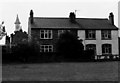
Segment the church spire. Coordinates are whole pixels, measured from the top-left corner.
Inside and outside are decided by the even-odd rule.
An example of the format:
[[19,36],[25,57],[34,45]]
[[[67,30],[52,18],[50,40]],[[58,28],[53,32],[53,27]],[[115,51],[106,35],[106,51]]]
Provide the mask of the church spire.
[[18,17],[18,13],[16,19],[15,24],[21,24]]
[[14,24],[15,24],[15,32],[18,31],[22,30],[21,29],[20,23],[21,24],[18,17],[18,13],[16,19],[16,20]]

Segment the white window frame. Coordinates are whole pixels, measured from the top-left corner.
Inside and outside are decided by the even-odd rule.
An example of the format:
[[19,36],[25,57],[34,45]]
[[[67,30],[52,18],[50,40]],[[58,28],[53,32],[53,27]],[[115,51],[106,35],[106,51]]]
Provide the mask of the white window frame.
[[[101,33],[101,38],[103,39],[111,39],[111,30],[102,30]],[[109,37],[110,35],[110,38]]]
[[[86,39],[96,39],[96,31],[94,30],[87,30],[86,35],[88,35],[88,37]],[[95,38],[94,37],[93,35],[95,34]]]
[[[40,39],[52,39],[53,33],[52,35],[52,30],[40,30]],[[42,38],[41,36],[43,33],[44,37]],[[46,36],[47,34],[47,38]],[[49,37],[49,35],[50,35],[50,36]]]
[[[108,44],[109,45],[109,47],[107,46],[107,44],[103,44],[103,45],[106,45],[102,47],[102,50],[104,50],[104,53],[102,52],[103,55],[110,54],[112,53],[112,45],[111,44]],[[106,46],[106,47],[105,47]],[[110,50],[111,49],[111,50]]]
[[[53,45],[40,45],[40,52],[49,52],[53,52]],[[44,51],[42,51],[42,50],[43,50]],[[50,50],[51,50],[52,51],[50,51]]]

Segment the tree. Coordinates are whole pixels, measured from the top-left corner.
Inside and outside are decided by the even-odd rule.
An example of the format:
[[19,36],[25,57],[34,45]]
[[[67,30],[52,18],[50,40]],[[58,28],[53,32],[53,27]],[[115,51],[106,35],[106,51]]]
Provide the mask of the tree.
[[79,60],[80,58],[83,54],[84,47],[81,40],[78,40],[78,37],[72,33],[67,31],[65,33],[61,34],[58,40],[57,45],[57,51],[60,56],[61,57],[63,58],[61,59],[67,60],[71,60],[69,61],[74,60]]
[[5,26],[3,26],[4,22],[4,20],[0,25],[0,40],[7,34],[5,30]]

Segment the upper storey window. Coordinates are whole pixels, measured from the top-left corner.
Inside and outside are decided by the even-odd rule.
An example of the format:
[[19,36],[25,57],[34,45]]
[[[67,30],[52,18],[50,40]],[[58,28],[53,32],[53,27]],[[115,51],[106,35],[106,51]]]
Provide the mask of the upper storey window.
[[40,39],[52,39],[52,30],[40,30]]
[[102,30],[101,33],[101,38],[104,39],[111,39],[111,30]]
[[87,30],[85,31],[86,39],[96,39],[96,31],[94,30]]

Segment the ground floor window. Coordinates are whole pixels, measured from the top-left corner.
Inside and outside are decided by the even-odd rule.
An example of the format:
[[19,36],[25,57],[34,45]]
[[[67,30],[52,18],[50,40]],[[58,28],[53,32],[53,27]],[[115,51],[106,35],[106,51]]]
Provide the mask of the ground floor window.
[[103,44],[102,47],[102,52],[103,56],[105,54],[111,54],[112,52],[112,45],[110,44]]
[[53,45],[40,45],[40,52],[53,52]]
[[93,54],[96,55],[96,45],[94,44],[87,44],[86,46],[86,50],[93,50]]

